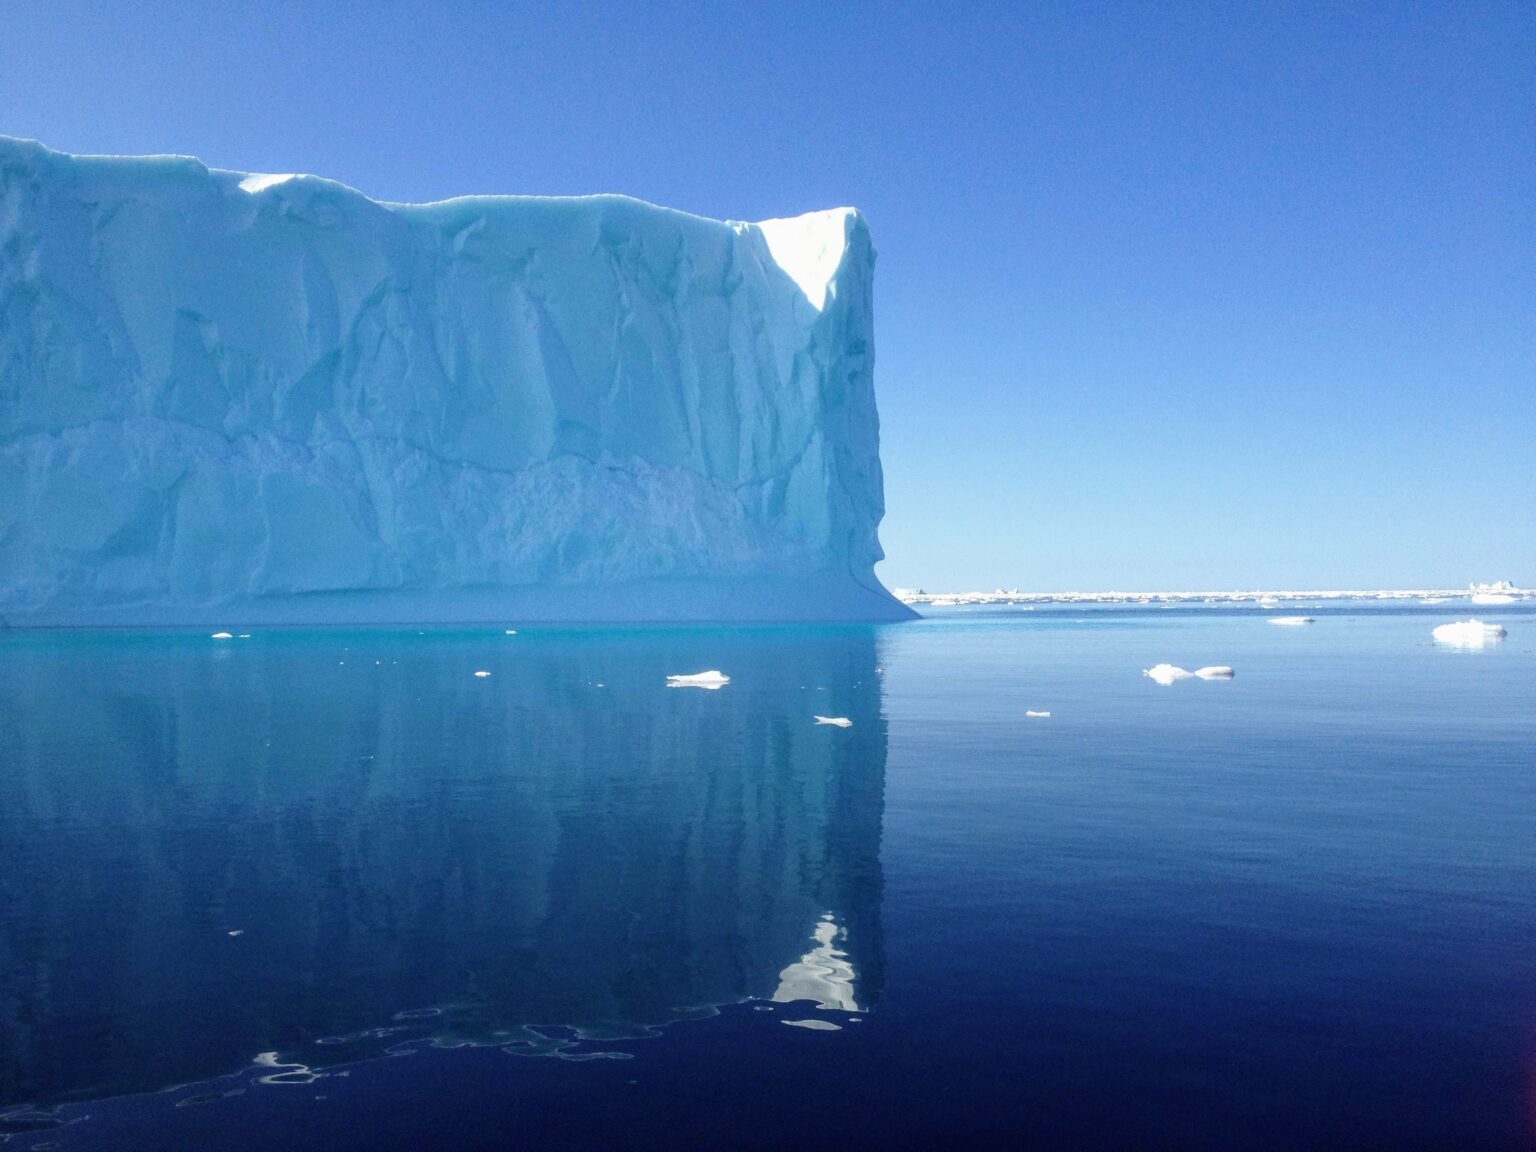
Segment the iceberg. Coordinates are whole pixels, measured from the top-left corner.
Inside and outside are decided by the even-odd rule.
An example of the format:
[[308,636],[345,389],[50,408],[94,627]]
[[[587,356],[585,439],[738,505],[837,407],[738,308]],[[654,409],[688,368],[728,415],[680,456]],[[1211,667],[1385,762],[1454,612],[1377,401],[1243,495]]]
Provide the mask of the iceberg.
[[1507,634],[1507,630],[1501,625],[1485,623],[1474,619],[1443,625],[1435,627],[1432,633],[1433,639],[1437,642],[1460,648],[1479,648],[1488,643],[1502,640]]
[[873,380],[872,243],[863,217],[848,207],[759,223],[713,221],[622,197],[477,196],[419,205],[377,202],[331,179],[212,170],[191,157],[75,157],[0,136],[0,622],[21,625],[534,621],[899,619],[914,616],[874,578],[884,494]]
[[1269,624],[1282,626],[1301,626],[1311,624],[1315,622],[1315,618],[1307,616],[1289,616],[1285,617],[1272,617],[1267,620]]
[[1166,663],[1159,663],[1151,668],[1143,670],[1143,675],[1163,686],[1171,686],[1175,681],[1191,678],[1194,674],[1183,668]]
[[847,728],[852,727],[852,721],[846,717],[832,717],[817,715],[813,715],[813,720],[816,725],[827,725]]

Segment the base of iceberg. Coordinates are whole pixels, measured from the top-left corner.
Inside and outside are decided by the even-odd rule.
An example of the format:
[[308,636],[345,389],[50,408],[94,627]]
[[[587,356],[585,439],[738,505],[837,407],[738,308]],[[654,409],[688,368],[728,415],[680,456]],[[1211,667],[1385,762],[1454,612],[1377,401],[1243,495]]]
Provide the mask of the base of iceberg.
[[537,586],[436,590],[338,591],[226,601],[214,604],[155,603],[135,605],[74,606],[0,616],[0,627],[270,626],[515,623],[739,623],[863,621],[876,622],[912,619],[916,615],[878,587],[867,587],[845,573],[827,572],[807,576],[663,579],[594,586]]

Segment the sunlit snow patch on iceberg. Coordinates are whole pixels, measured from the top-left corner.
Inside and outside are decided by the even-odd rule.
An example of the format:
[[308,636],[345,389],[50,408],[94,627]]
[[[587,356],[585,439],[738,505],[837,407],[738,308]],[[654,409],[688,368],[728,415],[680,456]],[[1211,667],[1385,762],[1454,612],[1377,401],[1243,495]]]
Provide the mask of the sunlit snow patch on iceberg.
[[1442,625],[1435,627],[1432,634],[1435,641],[1450,646],[1461,648],[1480,648],[1486,644],[1501,641],[1508,633],[1502,625],[1484,623],[1473,618],[1472,620]]
[[667,675],[667,686],[672,688],[689,687],[717,690],[730,682],[730,677],[717,670],[710,670],[694,674]]

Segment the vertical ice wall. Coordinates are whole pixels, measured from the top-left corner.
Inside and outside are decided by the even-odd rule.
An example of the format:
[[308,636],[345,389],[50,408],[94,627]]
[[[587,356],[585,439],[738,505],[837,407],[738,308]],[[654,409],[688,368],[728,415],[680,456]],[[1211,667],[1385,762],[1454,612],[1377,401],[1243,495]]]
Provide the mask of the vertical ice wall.
[[872,372],[871,245],[864,221],[850,208],[755,224],[714,222],[620,197],[474,197],[416,206],[381,204],[323,178],[219,172],[188,158],[73,157],[0,137],[0,616],[13,623],[305,620],[894,618],[907,614],[873,579],[883,502]]

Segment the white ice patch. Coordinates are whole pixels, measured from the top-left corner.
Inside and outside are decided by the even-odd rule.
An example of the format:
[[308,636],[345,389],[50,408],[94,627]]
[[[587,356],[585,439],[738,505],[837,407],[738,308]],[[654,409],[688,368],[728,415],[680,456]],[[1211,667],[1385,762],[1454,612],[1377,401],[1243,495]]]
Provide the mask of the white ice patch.
[[472,674],[477,678],[487,678],[491,676],[491,672],[486,670],[478,670]]
[[843,717],[831,717],[815,715],[813,717],[815,724],[820,725],[830,725],[844,728],[848,728],[852,727],[852,722],[849,718]]
[[1516,598],[1513,596],[1501,593],[1474,593],[1470,598],[1471,604],[1488,606],[1495,605],[1505,605],[1514,603]]
[[1310,624],[1315,622],[1314,618],[1306,616],[1271,617],[1268,622],[1273,625],[1288,626],[1300,626]]
[[1436,642],[1460,648],[1479,648],[1488,643],[1501,641],[1508,633],[1502,625],[1484,623],[1473,618],[1472,620],[1442,625],[1433,629],[1433,638]]
[[667,687],[675,688],[686,687],[694,687],[712,690],[717,690],[730,681],[730,677],[717,670],[709,670],[700,673],[667,675]]
[[1206,666],[1191,672],[1180,667],[1165,663],[1160,663],[1152,668],[1143,670],[1143,674],[1162,686],[1168,686],[1177,681],[1193,678],[1209,680],[1232,679],[1235,674],[1231,666]]
[[844,208],[805,214],[797,217],[765,220],[756,225],[761,231],[773,260],[799,287],[813,307],[819,311],[824,308],[828,288],[842,262],[847,243],[847,219],[853,210]]
[[253,173],[245,176],[239,183],[239,188],[243,191],[254,194],[284,183],[295,178],[297,174],[273,174]]
[[1051,711],[1038,711],[1026,710],[1025,714],[1026,718],[1051,718]]
[[840,1025],[824,1020],[811,1018],[813,1019],[783,1020],[779,1021],[785,1025],[814,1030],[824,1030],[829,1031],[842,1030]]
[[227,632],[218,632],[211,634],[211,638],[221,640],[233,638],[233,635]]

